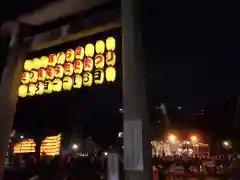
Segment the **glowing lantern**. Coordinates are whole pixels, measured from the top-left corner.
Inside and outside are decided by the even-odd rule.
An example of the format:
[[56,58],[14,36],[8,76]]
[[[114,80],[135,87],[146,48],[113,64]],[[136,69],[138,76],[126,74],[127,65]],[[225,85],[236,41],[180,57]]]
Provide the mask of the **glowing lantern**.
[[62,78],[64,73],[64,69],[63,66],[59,65],[58,64],[55,68],[55,77],[60,78]]
[[52,87],[53,91],[60,92],[62,88],[62,81],[61,80],[57,78],[58,79],[54,79]]
[[78,60],[82,60],[84,57],[84,48],[80,46],[76,48],[75,51],[76,59]]
[[34,83],[37,82],[38,78],[38,72],[36,71],[31,71],[30,74],[30,82]]
[[94,76],[94,80],[95,84],[102,84],[104,80],[104,72],[101,70],[99,69],[95,71]]
[[114,51],[116,46],[116,40],[112,37],[108,37],[106,40],[106,49],[109,51]]
[[61,134],[60,134],[56,136],[49,136],[44,139],[41,144],[40,150],[40,154],[42,155],[53,156],[59,155],[60,151],[61,141]]
[[46,70],[44,69],[40,69],[38,72],[38,80],[41,81],[45,81],[46,77]]
[[79,74],[81,74],[83,70],[83,62],[79,60],[75,60],[77,61],[74,61],[73,65],[74,71],[74,73]]
[[21,76],[21,82],[24,84],[28,84],[30,80],[30,73],[28,72],[23,72]]
[[51,92],[52,94],[52,82],[48,80],[49,81],[45,81],[44,84],[44,88],[43,92],[46,93],[50,94]]
[[111,52],[107,52],[106,55],[106,64],[109,66],[114,66],[116,63],[116,56],[114,52],[110,51]]
[[15,144],[13,150],[13,151],[15,154],[18,153],[31,153],[35,152],[35,149],[36,145],[33,139],[28,139],[26,140],[20,141],[20,142]]
[[34,96],[37,89],[35,84],[31,83],[30,82],[28,89],[28,95],[30,96]]
[[63,89],[66,90],[71,90],[72,89],[73,81],[71,77],[67,76],[63,78]]
[[18,96],[21,97],[26,97],[27,95],[28,90],[28,86],[26,85],[20,85],[18,89]]
[[54,78],[55,74],[55,69],[52,67],[48,67],[46,71],[46,78],[52,80]]
[[84,64],[84,71],[92,71],[93,67],[93,62],[92,58],[87,57],[86,59],[85,57]]
[[85,52],[86,56],[91,57],[93,57],[94,53],[94,45],[90,43],[86,45],[85,48]]
[[48,65],[49,60],[47,56],[42,56],[40,60],[41,60],[41,67],[46,68]]
[[71,62],[73,62],[75,57],[75,53],[73,49],[68,49],[66,53],[66,61]]
[[40,67],[41,69],[42,64],[41,59],[37,58],[34,58],[33,61],[33,67],[32,65],[33,69],[37,69],[37,71]]
[[73,73],[73,64],[72,63],[68,63],[68,62],[64,64],[64,74],[68,76],[71,76]]
[[104,67],[105,59],[103,55],[96,55],[95,60],[95,67],[99,69],[105,68]]
[[103,54],[105,50],[105,45],[104,41],[100,40],[98,41],[97,41],[95,45],[96,53],[101,54]]
[[57,54],[57,64],[64,64],[65,62],[65,53],[64,52],[60,52],[58,53]]
[[73,87],[76,88],[81,88],[82,86],[82,76],[78,74],[76,74],[73,79],[74,81]]
[[76,88],[81,88],[82,86],[82,79],[81,75],[78,75],[78,74],[74,76],[74,83],[73,87]]
[[31,60],[26,60],[24,64],[24,70],[29,71],[31,71],[33,67],[33,61]]
[[106,78],[107,82],[114,82],[116,78],[116,71],[114,67],[107,67],[106,72]]
[[93,77],[91,73],[89,72],[87,72],[83,74],[83,85],[86,86],[91,86],[92,85]]
[[54,66],[52,67],[56,66],[57,60],[57,56],[54,54],[50,54],[48,58],[49,62],[48,63],[49,66]]
[[44,83],[43,82],[39,82],[35,84],[36,86],[36,93],[34,94],[41,95],[42,95],[44,91]]

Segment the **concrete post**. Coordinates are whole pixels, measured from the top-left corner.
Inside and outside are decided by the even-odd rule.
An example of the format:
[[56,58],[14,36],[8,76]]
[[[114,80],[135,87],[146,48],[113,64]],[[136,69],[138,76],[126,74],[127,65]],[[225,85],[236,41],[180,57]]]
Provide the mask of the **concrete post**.
[[[143,165],[142,171],[140,167],[138,170],[132,168],[127,170],[125,165],[125,172],[128,180],[152,180],[153,176],[153,170],[151,160],[151,143],[150,138],[148,113],[147,108],[146,85],[146,80],[144,60],[144,55],[142,37],[142,29],[140,15],[140,1],[136,0],[122,0],[122,54],[123,76],[123,97],[124,119],[125,128],[124,131],[125,134],[124,139],[124,146],[125,164],[133,160],[126,156],[127,146],[132,143],[137,143],[129,137],[126,137],[126,131],[127,125],[129,121],[134,122],[131,124],[137,124],[142,129],[133,136],[137,137],[141,137],[141,141],[139,149],[142,153],[138,153],[142,156],[137,158],[142,159]],[[136,150],[131,150],[134,157],[138,152],[134,151]]]
[[26,43],[22,42],[19,36],[20,25],[14,26],[11,36],[11,40],[9,44],[9,48],[8,53],[6,59],[6,64],[2,74],[1,82],[0,87],[0,180],[3,174],[3,169],[5,158],[5,153],[6,153],[10,135],[14,119],[16,109],[16,105],[18,98],[18,87],[20,84],[20,76],[23,68],[24,56],[26,52],[27,47]]

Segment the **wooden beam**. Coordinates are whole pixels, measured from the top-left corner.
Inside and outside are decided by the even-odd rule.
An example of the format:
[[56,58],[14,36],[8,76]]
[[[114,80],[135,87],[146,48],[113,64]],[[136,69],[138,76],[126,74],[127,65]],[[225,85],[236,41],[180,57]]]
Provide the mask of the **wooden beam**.
[[84,37],[90,36],[95,34],[107,31],[113,29],[121,27],[120,19],[115,22],[111,22],[104,25],[81,31],[77,32],[79,33],[70,34],[66,36],[61,37],[55,40],[44,43],[34,44],[31,45],[30,52],[37,51],[43,49],[48,48],[61,44],[72,41],[83,38]]

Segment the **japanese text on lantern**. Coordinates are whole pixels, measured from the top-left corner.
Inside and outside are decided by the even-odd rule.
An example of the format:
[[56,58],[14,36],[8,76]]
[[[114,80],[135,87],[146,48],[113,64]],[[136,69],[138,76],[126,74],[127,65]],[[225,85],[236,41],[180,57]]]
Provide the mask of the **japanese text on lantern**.
[[116,79],[116,56],[115,52],[116,46],[116,42],[113,37],[109,37],[104,40],[99,40],[94,43],[89,43],[84,46],[79,46],[74,49],[69,49],[64,52],[60,52],[46,56],[43,56],[39,58],[34,58],[31,60],[26,60],[24,64],[24,70],[21,75],[20,79],[22,84],[19,86],[18,93],[19,97],[22,97],[38,95],[49,94],[53,92],[59,92],[63,90],[69,91],[73,88],[91,87],[94,84],[103,84],[104,81],[109,82],[114,82]]

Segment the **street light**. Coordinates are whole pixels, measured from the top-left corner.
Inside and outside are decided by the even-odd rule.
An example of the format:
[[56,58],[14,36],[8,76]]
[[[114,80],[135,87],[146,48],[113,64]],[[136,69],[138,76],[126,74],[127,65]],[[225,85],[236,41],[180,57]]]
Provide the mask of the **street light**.
[[192,142],[192,143],[196,143],[198,139],[197,136],[191,136],[191,138],[190,138]]
[[197,136],[194,135],[190,137],[191,141],[192,141],[193,147],[194,152],[198,155],[198,146],[197,142],[198,140]]
[[226,140],[227,141],[223,141],[222,144],[225,149],[231,149],[232,147],[231,142]]
[[72,150],[76,151],[78,149],[78,145],[77,144],[73,144],[72,146]]
[[177,137],[175,135],[171,134],[170,136],[169,134],[168,140],[173,143],[176,141]]

